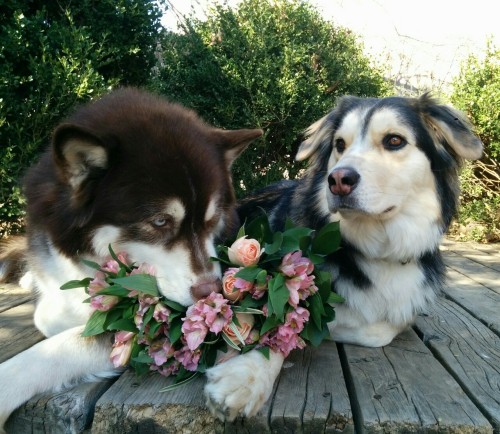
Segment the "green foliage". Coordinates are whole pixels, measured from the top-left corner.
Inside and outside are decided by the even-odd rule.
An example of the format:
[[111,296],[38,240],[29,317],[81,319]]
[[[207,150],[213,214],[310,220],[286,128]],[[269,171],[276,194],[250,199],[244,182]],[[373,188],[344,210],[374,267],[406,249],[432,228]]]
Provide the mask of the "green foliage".
[[0,227],[0,235],[16,228],[22,215],[24,201],[19,186],[19,180],[25,170],[37,157],[49,139],[52,128],[74,106],[99,95],[119,83],[142,85],[149,79],[151,69],[155,61],[154,52],[160,26],[161,9],[154,0],[107,0],[57,1],[51,2],[36,0],[27,2],[22,0],[9,0],[0,6],[2,21],[0,35],[0,219],[5,224]]
[[464,238],[472,238],[477,240],[490,241],[500,241],[500,120],[500,50],[489,43],[484,58],[470,56],[463,64],[459,75],[455,81],[451,100],[456,107],[467,113],[485,146],[485,152],[481,161],[468,164],[462,174],[462,207],[458,222]]
[[281,178],[285,172],[294,178],[302,166],[293,163],[301,132],[331,109],[337,96],[344,94],[353,94],[363,96],[379,96],[387,93],[387,86],[380,71],[371,67],[370,60],[363,54],[361,45],[349,30],[334,26],[322,18],[316,9],[301,0],[243,0],[236,10],[219,4],[211,9],[205,21],[189,19],[182,34],[166,33],[162,43],[163,61],[155,87],[170,98],[178,101],[194,109],[210,123],[226,128],[259,127],[266,129],[264,138],[254,143],[233,166],[237,190],[243,185],[248,191]]

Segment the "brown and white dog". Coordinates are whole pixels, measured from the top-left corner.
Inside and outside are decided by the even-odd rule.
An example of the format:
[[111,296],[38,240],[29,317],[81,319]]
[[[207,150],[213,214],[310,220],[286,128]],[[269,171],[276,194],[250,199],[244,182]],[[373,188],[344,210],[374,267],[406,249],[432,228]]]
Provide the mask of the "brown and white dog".
[[[117,251],[126,251],[132,261],[149,263],[156,269],[160,291],[165,297],[187,306],[218,288],[219,266],[208,259],[215,254],[214,240],[238,225],[233,188],[229,169],[233,161],[250,142],[262,134],[259,129],[227,131],[208,126],[189,110],[136,89],[121,89],[79,109],[56,128],[50,148],[27,174],[24,185],[27,202],[27,275],[36,294],[35,325],[48,338],[0,365],[0,430],[11,412],[36,394],[59,389],[78,381],[117,374],[109,360],[111,345],[110,337],[81,338],[82,326],[91,314],[89,305],[81,302],[87,297],[83,290],[60,291],[60,286],[66,281],[92,275],[92,271],[81,262],[82,258],[102,263],[108,255],[108,244]],[[207,386],[214,388],[216,396],[231,394],[227,390],[217,391],[217,370]],[[258,389],[253,404],[259,407],[262,398]]]

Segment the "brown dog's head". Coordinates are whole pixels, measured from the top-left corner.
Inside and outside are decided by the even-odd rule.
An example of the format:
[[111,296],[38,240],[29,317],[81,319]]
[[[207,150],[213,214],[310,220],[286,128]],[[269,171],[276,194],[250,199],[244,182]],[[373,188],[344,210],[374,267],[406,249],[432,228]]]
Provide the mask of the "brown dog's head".
[[64,254],[75,259],[79,255],[103,258],[108,254],[108,244],[116,251],[125,250],[133,261],[146,262],[155,267],[161,292],[170,299],[187,305],[214,289],[220,272],[209,258],[215,254],[214,239],[236,225],[235,200],[229,169],[234,160],[250,142],[262,134],[262,130],[244,130],[226,131],[208,126],[191,111],[153,95],[133,89],[122,89],[78,110],[54,131],[52,149],[26,177],[30,233],[48,232],[52,243]]

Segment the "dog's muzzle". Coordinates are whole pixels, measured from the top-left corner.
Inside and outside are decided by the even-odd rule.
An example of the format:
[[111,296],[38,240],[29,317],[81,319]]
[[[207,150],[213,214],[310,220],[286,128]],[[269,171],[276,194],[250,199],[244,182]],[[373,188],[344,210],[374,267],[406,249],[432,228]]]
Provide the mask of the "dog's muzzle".
[[192,296],[195,300],[199,300],[208,296],[213,292],[219,293],[222,289],[222,283],[220,279],[216,278],[217,279],[213,279],[199,280],[196,284],[192,285],[190,289]]
[[350,194],[356,188],[358,184],[360,179],[360,175],[357,171],[350,167],[340,167],[333,170],[328,177],[329,188],[332,194],[338,196],[346,196]]

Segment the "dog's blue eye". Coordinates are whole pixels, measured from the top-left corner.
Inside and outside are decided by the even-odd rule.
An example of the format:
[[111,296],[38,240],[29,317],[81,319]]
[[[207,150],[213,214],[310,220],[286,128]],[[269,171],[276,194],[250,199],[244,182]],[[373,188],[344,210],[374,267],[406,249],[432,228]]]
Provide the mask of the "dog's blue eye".
[[399,149],[403,147],[407,144],[407,141],[402,137],[398,135],[386,135],[383,140],[383,144],[386,149],[395,150]]
[[157,227],[161,227],[165,226],[167,222],[166,218],[160,217],[162,218],[157,218],[152,221],[153,225]]
[[337,151],[337,152],[341,153],[344,152],[344,151],[346,147],[345,141],[341,138],[339,138],[335,140],[335,147]]

